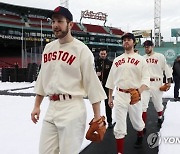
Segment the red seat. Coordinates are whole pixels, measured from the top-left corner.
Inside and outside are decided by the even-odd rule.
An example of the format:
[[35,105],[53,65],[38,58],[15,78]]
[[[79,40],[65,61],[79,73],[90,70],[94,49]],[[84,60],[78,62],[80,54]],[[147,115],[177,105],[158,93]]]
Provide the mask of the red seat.
[[98,33],[108,34],[108,32],[101,26],[97,25],[83,24],[87,30],[87,32],[91,32]]

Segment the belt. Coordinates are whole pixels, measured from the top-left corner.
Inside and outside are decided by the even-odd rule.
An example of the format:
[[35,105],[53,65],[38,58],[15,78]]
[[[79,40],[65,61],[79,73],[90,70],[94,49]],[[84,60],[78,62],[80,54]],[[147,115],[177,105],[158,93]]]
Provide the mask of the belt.
[[162,79],[158,78],[150,78],[150,81],[160,81]]
[[49,99],[53,101],[59,101],[72,99],[72,95],[66,94],[54,94],[50,96],[49,95]]
[[126,93],[130,93],[131,89],[125,89],[117,88],[118,91]]

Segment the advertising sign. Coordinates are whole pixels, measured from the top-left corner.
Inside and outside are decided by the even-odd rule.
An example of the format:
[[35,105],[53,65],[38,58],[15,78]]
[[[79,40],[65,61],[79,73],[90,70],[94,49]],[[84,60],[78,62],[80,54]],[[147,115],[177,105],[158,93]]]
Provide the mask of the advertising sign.
[[173,28],[175,29],[171,29],[171,37],[180,37],[180,28]]

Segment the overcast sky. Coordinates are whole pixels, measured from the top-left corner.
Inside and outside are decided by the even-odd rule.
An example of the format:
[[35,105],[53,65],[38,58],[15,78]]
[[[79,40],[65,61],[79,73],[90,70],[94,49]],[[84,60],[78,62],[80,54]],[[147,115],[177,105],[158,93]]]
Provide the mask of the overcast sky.
[[[134,1],[136,0],[69,0],[69,8],[74,16],[74,21],[80,22],[81,11],[90,10],[94,12],[102,12],[108,14],[106,25],[120,28],[124,31],[141,30],[145,30],[150,29],[154,30],[154,0],[140,0]],[[180,10],[179,8],[180,4],[180,0],[161,0],[161,32],[163,37],[165,41],[171,41],[175,39],[171,37],[171,28],[180,28]],[[25,6],[34,7],[53,10],[57,6],[60,4],[60,0],[31,0],[27,1],[23,0],[0,0],[2,2]],[[87,23],[103,25],[103,21],[96,21],[92,19],[87,20],[83,19],[82,22]]]

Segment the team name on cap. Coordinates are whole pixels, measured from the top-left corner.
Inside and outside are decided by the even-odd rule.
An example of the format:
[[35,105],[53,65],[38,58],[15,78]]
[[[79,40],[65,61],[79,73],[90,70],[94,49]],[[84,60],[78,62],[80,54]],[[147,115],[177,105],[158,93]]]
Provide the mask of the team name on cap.
[[54,52],[45,53],[43,56],[43,62],[45,63],[57,60],[61,60],[61,61],[65,62],[70,65],[73,63],[76,58],[77,57],[71,54],[66,51],[52,51]]

